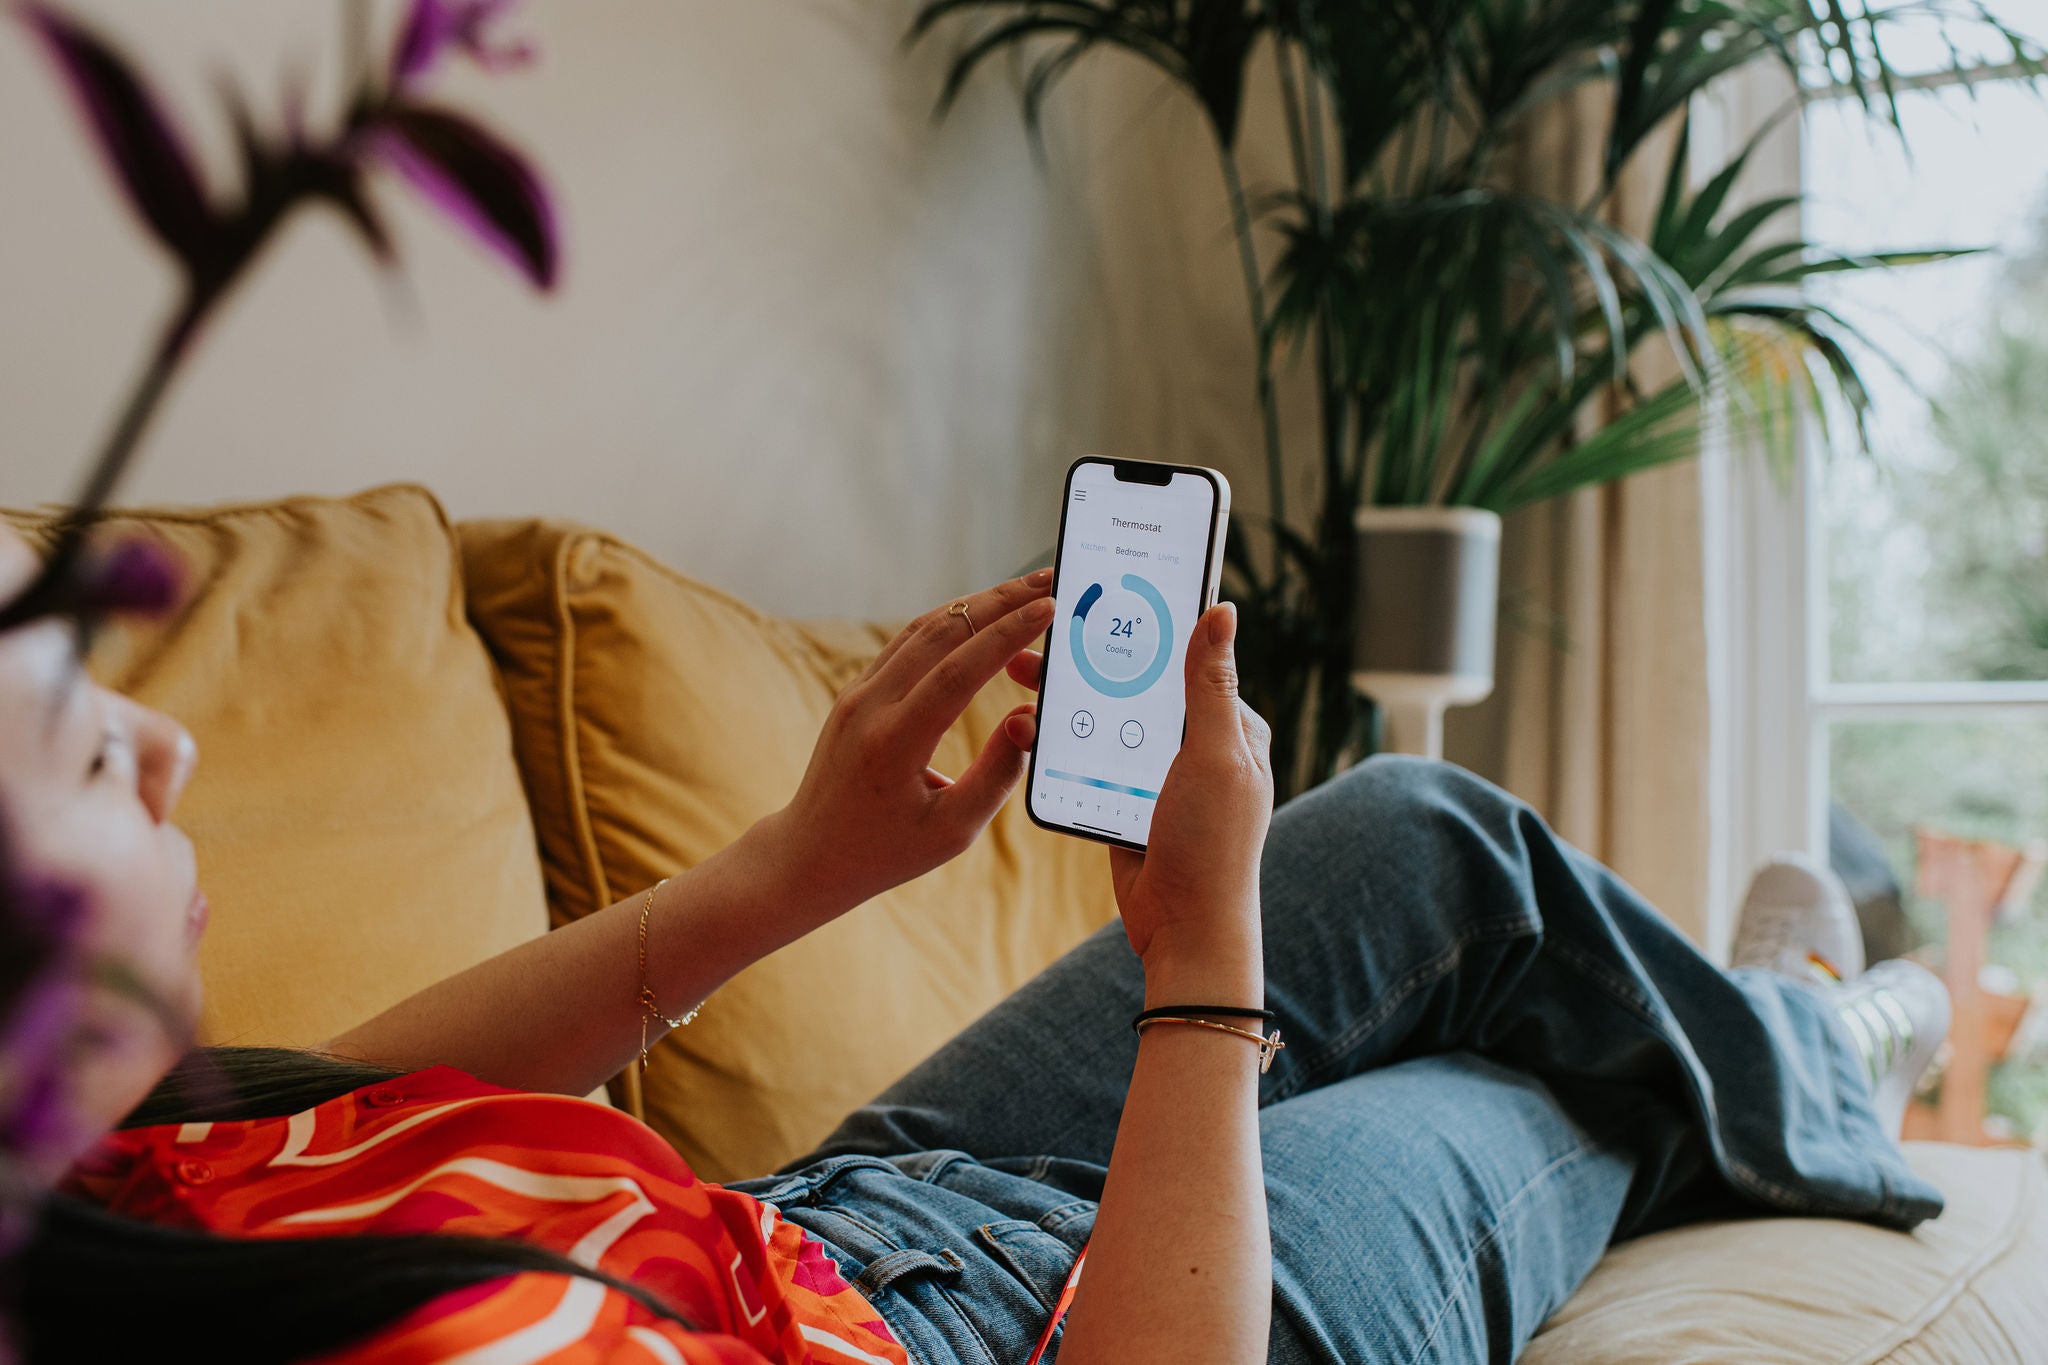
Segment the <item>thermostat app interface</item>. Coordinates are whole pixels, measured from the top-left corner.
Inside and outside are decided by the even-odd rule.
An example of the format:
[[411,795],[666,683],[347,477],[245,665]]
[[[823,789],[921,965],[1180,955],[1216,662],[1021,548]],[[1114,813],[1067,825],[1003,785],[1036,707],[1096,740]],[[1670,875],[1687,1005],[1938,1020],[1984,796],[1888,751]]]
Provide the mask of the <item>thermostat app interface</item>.
[[1143,846],[1161,784],[1182,741],[1185,710],[1184,664],[1188,634],[1202,610],[1221,490],[1203,475],[1177,470],[1165,484],[1117,478],[1115,465],[1090,460],[1077,465],[1070,476],[1059,560],[1056,609],[1048,645],[1030,790],[1031,810],[1044,822]]

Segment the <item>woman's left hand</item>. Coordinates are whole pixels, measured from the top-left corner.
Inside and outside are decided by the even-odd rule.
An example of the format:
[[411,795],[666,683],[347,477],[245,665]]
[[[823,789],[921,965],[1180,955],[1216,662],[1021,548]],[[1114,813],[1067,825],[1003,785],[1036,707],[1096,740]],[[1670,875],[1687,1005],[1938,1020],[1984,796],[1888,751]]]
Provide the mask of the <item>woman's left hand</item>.
[[1049,569],[965,597],[966,615],[938,607],[907,625],[836,699],[794,799],[753,833],[764,836],[790,909],[815,927],[889,888],[912,879],[962,853],[993,817],[1025,770],[1027,752],[1035,738],[1035,706],[1028,702],[1011,710],[964,772],[951,779],[929,766],[939,742],[981,689],[1001,671],[1027,687],[1037,687],[1040,655],[1029,647],[1052,619]]

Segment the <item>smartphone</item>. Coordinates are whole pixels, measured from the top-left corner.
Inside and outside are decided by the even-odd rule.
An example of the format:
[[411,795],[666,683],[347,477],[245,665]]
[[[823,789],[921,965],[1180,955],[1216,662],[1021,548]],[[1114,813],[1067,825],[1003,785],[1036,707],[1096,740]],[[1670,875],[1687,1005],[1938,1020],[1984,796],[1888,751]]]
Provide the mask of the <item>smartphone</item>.
[[1037,740],[1032,752],[1027,788],[1029,817],[1044,828],[1143,852],[1162,782],[1185,737],[1185,646],[1194,623],[1218,598],[1231,491],[1222,473],[1201,467],[1086,456],[1072,464],[1065,479],[1053,584],[1056,607],[1044,655],[1039,688]]

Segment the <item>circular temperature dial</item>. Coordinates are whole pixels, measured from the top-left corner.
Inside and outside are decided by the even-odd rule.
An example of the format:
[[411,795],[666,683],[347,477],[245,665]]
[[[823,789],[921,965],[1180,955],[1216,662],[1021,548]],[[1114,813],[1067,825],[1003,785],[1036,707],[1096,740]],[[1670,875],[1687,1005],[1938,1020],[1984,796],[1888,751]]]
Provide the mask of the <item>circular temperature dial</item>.
[[1083,634],[1084,645],[1091,665],[1103,677],[1116,682],[1126,682],[1143,674],[1157,655],[1162,644],[1158,616],[1140,595],[1122,588],[1105,592],[1088,613]]
[[1173,640],[1173,623],[1164,598],[1153,584],[1136,574],[1124,574],[1117,587],[1106,590],[1101,583],[1090,584],[1076,604],[1070,625],[1069,646],[1077,669],[1090,687],[1108,697],[1125,698],[1136,696],[1153,686],[1164,673]]

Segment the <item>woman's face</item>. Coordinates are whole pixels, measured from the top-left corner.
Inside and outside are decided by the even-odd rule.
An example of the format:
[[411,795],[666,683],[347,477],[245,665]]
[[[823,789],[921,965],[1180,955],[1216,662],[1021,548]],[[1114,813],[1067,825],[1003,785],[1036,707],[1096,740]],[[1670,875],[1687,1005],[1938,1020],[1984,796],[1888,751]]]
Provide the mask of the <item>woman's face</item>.
[[[131,972],[157,1001],[153,1010],[109,983],[92,986],[69,1064],[69,1093],[78,1114],[80,1150],[105,1133],[148,1092],[176,1060],[201,1002],[196,952],[208,911],[197,887],[194,848],[170,818],[197,759],[193,739],[177,722],[93,683],[78,664],[72,627],[53,620],[0,635],[0,800],[17,874],[74,887],[84,895],[86,953]],[[11,599],[35,572],[37,560],[17,534],[0,525],[0,601]],[[53,1180],[79,1151],[71,1151],[47,1177]]]

